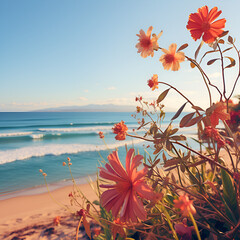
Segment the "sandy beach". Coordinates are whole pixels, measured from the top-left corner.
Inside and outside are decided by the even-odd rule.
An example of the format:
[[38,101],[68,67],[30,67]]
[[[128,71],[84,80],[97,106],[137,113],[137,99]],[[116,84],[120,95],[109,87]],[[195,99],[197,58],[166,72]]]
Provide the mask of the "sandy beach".
[[[47,192],[46,193],[24,196],[20,196],[0,201],[0,239],[12,240],[35,239],[74,239],[78,221],[72,217],[70,212],[66,210],[53,201]],[[50,192],[54,198],[54,199],[64,205],[70,206],[70,202],[69,193],[73,191],[73,186],[66,186]],[[92,201],[98,198],[89,184],[81,184],[79,187],[85,196]],[[53,221],[56,216],[60,216],[60,225],[56,226]],[[79,235],[79,239],[88,239],[83,230]],[[78,211],[81,210],[73,207],[72,207],[73,210]]]
[[[76,228],[78,223],[77,219],[73,217],[70,211],[67,211],[63,206],[69,206],[74,213],[81,209],[75,206],[71,206],[69,193],[73,192],[73,185],[69,185],[51,191],[51,196],[46,192],[40,194],[36,194],[38,189],[35,190],[35,194],[32,195],[18,196],[3,200],[0,200],[0,239],[13,240],[35,240],[39,239],[43,240],[48,239],[75,239]],[[94,191],[89,183],[78,184],[78,186],[81,191],[91,202],[98,199]],[[225,151],[221,151],[221,155],[225,161],[226,164],[230,166],[230,160]],[[86,234],[82,226],[79,233],[79,239],[89,239]],[[56,226],[53,221],[56,216],[60,216],[60,225]],[[90,228],[94,228],[97,226],[92,223]],[[176,174],[175,169],[171,173]],[[40,193],[43,189],[39,189]],[[60,207],[56,202],[60,203]],[[54,200],[50,197],[54,198]]]

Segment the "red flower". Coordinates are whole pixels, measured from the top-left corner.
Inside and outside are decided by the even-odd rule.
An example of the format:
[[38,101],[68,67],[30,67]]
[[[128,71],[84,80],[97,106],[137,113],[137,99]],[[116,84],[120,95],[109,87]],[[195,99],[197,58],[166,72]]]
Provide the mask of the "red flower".
[[180,62],[184,61],[185,57],[184,53],[182,52],[176,52],[177,47],[178,46],[174,43],[169,46],[169,50],[162,48],[162,51],[165,53],[160,57],[159,61],[162,62],[164,69],[168,70],[171,68],[172,71],[178,71],[180,68]]
[[219,124],[219,120],[225,121],[223,120],[228,120],[230,119],[230,115],[231,114],[227,113],[227,109],[226,104],[222,102],[219,102],[215,104],[214,105],[207,109],[207,115],[210,115],[210,121],[213,128],[214,126],[214,128]]
[[139,36],[139,41],[136,45],[136,48],[138,48],[138,53],[141,53],[141,55],[144,59],[145,58],[148,56],[154,56],[154,50],[158,50],[159,46],[157,42],[160,36],[161,36],[161,32],[158,36],[155,34],[154,33],[151,39],[151,33],[153,28],[151,25],[147,31],[147,34],[141,29],[138,35],[137,33],[138,38]]
[[98,133],[100,138],[103,139],[104,137],[103,131],[102,133],[101,131]]
[[115,126],[111,129],[113,129],[113,133],[117,134],[118,135],[114,138],[117,140],[125,140],[128,128],[124,123],[124,121],[122,121],[118,123],[114,125]]
[[187,26],[186,26],[188,30],[190,30],[191,35],[194,40],[200,39],[203,34],[202,40],[207,43],[211,43],[215,41],[216,38],[220,36],[223,32],[223,29],[225,26],[226,19],[221,19],[214,22],[213,22],[222,12],[223,11],[218,11],[218,7],[215,7],[209,11],[208,6],[204,6],[201,8],[199,8],[197,13],[193,13],[189,15],[189,18]]
[[141,164],[141,160],[143,159],[143,155],[138,155],[134,156],[134,149],[130,149],[127,153],[126,158],[126,170],[123,166],[119,159],[117,151],[113,151],[113,153],[108,156],[109,163],[106,163],[105,168],[100,167],[100,177],[101,177],[115,183],[116,184],[100,185],[100,187],[109,189],[101,194],[101,203],[104,208],[108,211],[112,210],[112,214],[115,218],[120,217],[121,222],[138,222],[138,219],[146,220],[147,216],[144,206],[142,202],[139,197],[146,199],[152,200],[156,200],[156,195],[153,191],[151,187],[146,184],[144,179],[148,171],[148,167],[143,167],[141,171],[137,171],[137,167]]
[[81,217],[84,216],[86,216],[86,211],[84,209],[80,209],[80,211],[77,211],[76,214]]
[[158,89],[158,75],[156,74],[154,74],[152,78],[148,80],[148,85],[152,90],[152,91],[156,89],[157,87]]
[[181,197],[180,195],[178,200],[176,199],[172,200],[174,201],[174,206],[175,208],[179,208],[181,211],[183,215],[184,216],[188,216],[188,215],[190,211],[193,215],[194,214],[196,213],[196,209],[194,207],[192,203],[193,203],[193,201],[189,199],[187,195],[182,195]]
[[236,111],[232,110],[230,113],[230,120],[228,120],[226,121],[229,126],[235,130],[236,129],[237,131],[237,129],[240,124],[240,110]]
[[218,148],[220,148],[226,144],[225,140],[220,136],[222,135],[220,135],[218,130],[210,126],[206,126],[208,127],[205,127],[204,132],[205,136],[208,137],[213,138],[217,143]]

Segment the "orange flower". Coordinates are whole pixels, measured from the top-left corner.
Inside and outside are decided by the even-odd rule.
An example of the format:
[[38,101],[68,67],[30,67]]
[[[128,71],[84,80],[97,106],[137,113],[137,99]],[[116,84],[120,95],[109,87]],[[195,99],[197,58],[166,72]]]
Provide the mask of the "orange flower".
[[102,133],[101,131],[98,133],[100,138],[103,139],[104,137],[103,131]]
[[151,39],[151,33],[153,28],[154,27],[150,26],[147,31],[147,34],[141,29],[139,33],[139,34],[136,35],[140,38],[139,39],[138,41],[140,41],[136,44],[136,48],[138,48],[138,53],[141,53],[141,56],[144,58],[151,55],[153,58],[154,54],[154,50],[158,50],[159,46],[157,42],[162,33],[162,31],[158,36],[155,34],[153,34]]
[[127,153],[126,158],[126,170],[119,159],[117,151],[113,151],[113,153],[108,156],[109,163],[106,163],[105,168],[100,167],[100,177],[101,177],[115,183],[116,184],[100,185],[100,187],[109,189],[103,192],[100,199],[103,207],[108,211],[112,210],[112,214],[115,219],[119,217],[121,222],[138,222],[138,219],[146,220],[147,216],[144,206],[142,202],[139,197],[151,200],[155,200],[155,194],[150,186],[146,185],[144,178],[148,172],[148,168],[144,167],[139,171],[137,171],[137,167],[141,164],[141,160],[144,159],[142,155],[134,155],[134,149],[130,149]]
[[184,195],[180,196],[178,200],[174,199],[173,202],[174,200],[174,206],[175,208],[179,208],[181,211],[183,215],[184,216],[188,216],[189,212],[192,212],[190,213],[195,214],[196,212],[196,210],[192,204],[194,202],[191,200],[189,200],[188,195],[187,197],[184,193]]
[[136,109],[137,113],[140,113],[142,109],[140,108],[142,107],[137,106]]
[[176,52],[177,45],[174,43],[169,46],[169,50],[167,50],[163,48],[162,50],[165,54],[162,55],[159,60],[162,62],[164,69],[169,70],[171,68],[172,71],[178,71],[180,68],[180,62],[184,61],[185,56],[183,52]]
[[114,240],[115,239],[116,239],[117,234],[119,234],[121,237],[125,239],[126,234],[125,233],[124,229],[123,228],[124,223],[120,221],[120,219],[118,218],[114,220],[113,223],[115,223],[111,225],[111,232]]
[[156,89],[157,87],[158,89],[158,75],[156,74],[154,74],[152,78],[148,80],[148,85],[152,90],[152,91]]
[[54,225],[56,225],[56,226],[60,225],[60,221],[61,217],[60,216],[56,216],[53,220]]
[[117,140],[125,140],[126,136],[126,135],[128,128],[124,123],[124,121],[122,121],[114,125],[114,128],[111,129],[113,129],[113,133],[117,134],[118,135],[114,138]]
[[223,120],[222,121],[231,119],[230,118],[230,114],[228,113],[227,112],[227,108],[226,104],[222,102],[219,102],[215,104],[214,105],[207,109],[206,113],[208,114],[206,115],[210,115],[210,120],[212,127],[216,128],[215,127],[219,124],[219,119]]
[[207,43],[211,43],[215,41],[216,38],[220,36],[223,32],[222,28],[226,27],[225,26],[226,19],[221,19],[214,22],[213,22],[222,12],[223,11],[218,11],[217,7],[212,8],[209,13],[209,11],[208,6],[204,6],[201,8],[199,8],[197,13],[193,13],[189,15],[189,18],[187,26],[186,26],[188,30],[190,30],[191,35],[194,40],[200,39],[203,34],[202,40]]

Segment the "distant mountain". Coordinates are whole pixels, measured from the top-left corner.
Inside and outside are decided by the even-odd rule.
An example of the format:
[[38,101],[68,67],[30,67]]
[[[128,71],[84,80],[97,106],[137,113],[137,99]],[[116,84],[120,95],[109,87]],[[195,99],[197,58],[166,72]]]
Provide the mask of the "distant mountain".
[[88,104],[90,105],[78,106],[66,106],[54,108],[50,108],[37,110],[31,111],[34,112],[134,112],[136,108],[135,106],[123,105],[106,104],[102,105],[94,104]]

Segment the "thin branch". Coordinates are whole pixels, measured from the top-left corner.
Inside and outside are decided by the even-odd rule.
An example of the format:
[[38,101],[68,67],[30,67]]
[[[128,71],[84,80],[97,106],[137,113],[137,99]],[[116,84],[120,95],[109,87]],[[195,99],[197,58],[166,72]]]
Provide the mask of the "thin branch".
[[220,54],[221,60],[222,75],[223,85],[223,95],[225,99],[226,101],[227,99],[226,95],[226,91],[225,76],[224,69],[223,56],[222,52],[220,48],[219,44],[217,44]]
[[229,100],[230,99],[234,91],[238,80],[240,76],[240,54],[236,47],[234,43],[233,44],[233,45],[238,55],[239,63],[239,72],[235,81],[235,82],[233,86],[233,88],[228,98],[226,99]]

